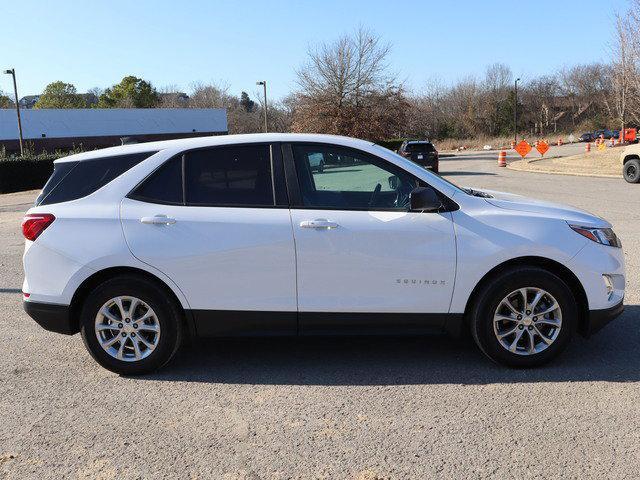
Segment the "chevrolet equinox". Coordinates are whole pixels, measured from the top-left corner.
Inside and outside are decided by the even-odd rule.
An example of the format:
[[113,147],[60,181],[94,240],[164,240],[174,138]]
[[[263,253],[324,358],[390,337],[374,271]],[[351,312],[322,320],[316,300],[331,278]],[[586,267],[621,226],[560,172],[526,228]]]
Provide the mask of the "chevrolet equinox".
[[440,332],[458,335],[469,330],[483,354],[501,364],[518,367],[537,366],[558,356],[576,332],[588,337],[622,312],[625,281],[622,245],[607,221],[577,209],[505,193],[460,188],[404,157],[371,142],[336,136],[304,134],[260,134],[195,138],[123,146],[71,155],[56,161],[53,174],[21,224],[25,239],[23,301],[26,312],[45,329],[64,334],[80,333],[88,352],[105,368],[124,375],[148,373],[163,366],[174,356],[185,336],[288,335],[389,335]]

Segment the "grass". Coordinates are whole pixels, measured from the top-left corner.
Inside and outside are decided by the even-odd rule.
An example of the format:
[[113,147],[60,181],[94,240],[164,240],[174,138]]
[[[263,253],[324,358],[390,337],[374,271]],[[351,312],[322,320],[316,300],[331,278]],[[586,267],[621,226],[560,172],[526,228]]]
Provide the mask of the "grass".
[[606,176],[621,177],[622,173],[622,166],[619,160],[619,157],[622,151],[622,147],[607,147],[604,151],[592,150],[591,152],[567,157],[538,160],[537,159],[512,162],[508,167],[518,170],[522,170],[538,172],[596,176]]
[[[504,147],[509,147],[513,140],[513,136],[502,136],[496,137],[480,136],[475,138],[463,139],[445,139],[438,141],[434,141],[436,148],[440,151],[453,151],[461,148],[473,150],[483,149],[484,145],[489,145],[494,149],[498,149]],[[530,137],[524,137],[532,146],[537,140],[544,139],[551,145],[556,143],[559,138],[567,142],[571,133],[562,132],[552,134]],[[580,134],[572,133],[576,140]],[[517,138],[522,139],[522,137]]]

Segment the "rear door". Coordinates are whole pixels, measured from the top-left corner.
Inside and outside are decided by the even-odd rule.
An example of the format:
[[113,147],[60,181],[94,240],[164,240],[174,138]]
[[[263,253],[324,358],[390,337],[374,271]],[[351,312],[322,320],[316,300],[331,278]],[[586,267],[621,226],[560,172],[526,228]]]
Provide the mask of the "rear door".
[[295,253],[286,193],[274,176],[282,179],[280,149],[267,144],[250,144],[217,147],[187,152],[168,161],[139,186],[122,202],[121,215],[126,240],[132,252],[137,258],[161,271],[171,278],[184,293],[194,313],[198,333],[208,335],[273,333],[280,334],[296,334]]
[[[456,255],[453,224],[450,212],[431,213],[409,212],[408,205],[410,192],[417,186],[424,186],[417,178],[381,158],[356,150],[322,144],[294,144],[284,149],[288,176],[292,205],[291,213],[297,253],[297,282],[300,330],[302,334],[345,333],[390,333],[410,330],[417,331],[443,327],[449,309],[454,283]],[[324,171],[320,172],[313,168],[312,159],[320,153],[325,160]]]

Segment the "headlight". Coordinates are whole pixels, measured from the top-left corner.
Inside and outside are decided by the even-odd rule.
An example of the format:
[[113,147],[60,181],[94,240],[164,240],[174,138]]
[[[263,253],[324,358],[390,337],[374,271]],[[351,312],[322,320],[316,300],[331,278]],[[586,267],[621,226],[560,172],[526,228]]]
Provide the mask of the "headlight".
[[621,248],[621,242],[620,240],[611,228],[595,228],[575,225],[569,224],[569,225],[573,230],[587,238],[597,243],[609,246]]

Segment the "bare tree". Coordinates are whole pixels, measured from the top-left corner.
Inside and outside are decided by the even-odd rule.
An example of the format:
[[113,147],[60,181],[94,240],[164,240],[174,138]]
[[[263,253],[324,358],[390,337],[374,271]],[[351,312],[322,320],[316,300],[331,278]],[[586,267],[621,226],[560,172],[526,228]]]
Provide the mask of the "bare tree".
[[296,106],[293,110],[292,127],[293,131],[308,131],[355,136],[372,139],[379,139],[394,135],[403,129],[406,101],[403,88],[388,71],[386,62],[390,49],[389,44],[383,44],[380,37],[361,27],[352,36],[346,35],[329,44],[323,44],[308,52],[309,62],[297,71],[299,91],[296,95]]
[[613,48],[615,61],[614,60],[612,71],[612,87],[614,108],[615,116],[623,132],[624,130],[630,104],[632,99],[634,78],[637,74],[636,64],[639,60],[634,56],[633,38],[636,33],[632,31],[633,27],[633,20],[629,16],[616,14],[616,35]]
[[481,105],[481,115],[486,123],[490,134],[495,135],[499,135],[503,123],[504,107],[509,100],[509,94],[511,90],[511,84],[513,77],[511,70],[508,66],[500,63],[495,63],[487,67],[482,87],[484,100]]
[[169,85],[158,89],[159,101],[158,108],[184,108],[188,106],[189,98],[185,92],[181,92],[176,85]]

